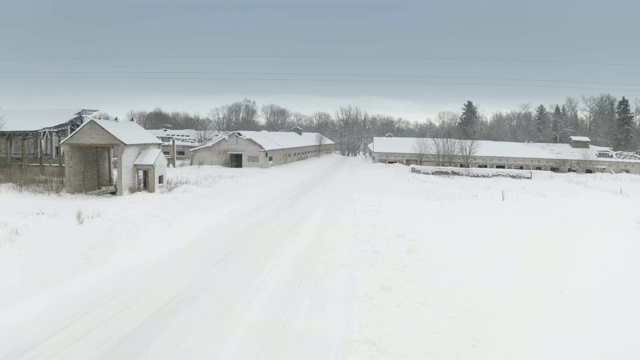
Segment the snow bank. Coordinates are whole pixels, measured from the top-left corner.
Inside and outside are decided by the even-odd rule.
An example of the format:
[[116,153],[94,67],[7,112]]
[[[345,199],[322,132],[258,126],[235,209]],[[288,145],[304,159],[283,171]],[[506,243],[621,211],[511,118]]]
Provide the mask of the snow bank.
[[411,165],[409,170],[414,173],[433,175],[443,175],[452,176],[450,175],[460,176],[488,178],[497,177],[505,177],[517,179],[531,179],[533,176],[533,172],[528,170],[503,169],[475,168],[440,167]]

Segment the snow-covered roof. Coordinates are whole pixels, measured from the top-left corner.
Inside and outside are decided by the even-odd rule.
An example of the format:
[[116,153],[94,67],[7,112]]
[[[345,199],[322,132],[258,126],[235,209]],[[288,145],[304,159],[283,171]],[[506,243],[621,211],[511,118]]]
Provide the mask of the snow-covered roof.
[[158,157],[162,155],[162,151],[159,149],[146,149],[148,150],[143,150],[136,159],[134,163],[134,165],[154,165]]
[[76,115],[82,109],[0,109],[0,116],[3,120],[0,120],[5,125],[0,130],[5,131],[34,131],[64,123],[76,117]]
[[217,133],[214,131],[200,131],[193,129],[152,129],[148,131],[158,138],[163,141],[163,145],[171,145],[171,140],[175,138],[177,146],[198,147],[203,139],[212,139]]
[[[241,137],[253,140],[266,150],[274,150],[292,148],[312,146],[318,145],[317,133],[304,132],[300,134],[293,132],[245,131],[237,131],[236,134]],[[334,142],[320,134],[323,138],[323,144],[334,144]]]
[[212,139],[205,144],[203,145],[190,150],[190,151],[194,151],[202,148],[209,147],[220,141],[224,139],[227,139],[230,134],[230,133],[221,132],[217,134],[216,133]]
[[162,142],[152,134],[134,122],[130,121],[93,120],[90,120],[81,125],[77,130],[64,140],[61,142],[63,143],[72,138],[74,134],[81,130],[89,124],[95,123],[111,134],[125,145],[152,144],[162,144]]
[[[610,148],[591,145],[587,148],[574,148],[568,144],[542,143],[526,143],[506,142],[479,140],[477,143],[477,150],[474,156],[487,157],[509,157],[522,158],[555,159],[583,160],[596,159],[596,152],[612,152]],[[396,153],[413,154],[417,153],[416,148],[417,138],[397,138],[376,137],[373,142],[369,147],[376,153]],[[434,154],[434,146],[433,139],[428,138],[427,154]]]
[[[262,147],[266,151],[301,147],[314,146],[318,145],[317,133],[303,132],[301,135],[294,132],[280,132],[258,131],[236,131],[235,134],[240,137],[252,140]],[[194,151],[204,147],[211,146],[220,141],[227,138],[231,134],[219,134],[205,145],[191,150]],[[334,144],[334,142],[320,134],[323,138],[323,145],[329,145]]]
[[583,142],[590,142],[590,139],[588,137],[584,136],[571,136],[569,137],[570,141]]

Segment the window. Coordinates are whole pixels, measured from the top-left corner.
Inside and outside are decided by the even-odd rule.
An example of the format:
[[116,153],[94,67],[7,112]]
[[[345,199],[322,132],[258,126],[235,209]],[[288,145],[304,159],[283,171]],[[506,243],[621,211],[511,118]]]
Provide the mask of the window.
[[535,170],[542,170],[542,167],[535,167]]
[[158,182],[159,184],[163,184],[164,182],[164,175],[160,175],[158,179]]
[[166,155],[170,155],[170,152],[168,151],[163,151],[163,154]]
[[494,168],[499,169],[505,169],[505,165],[496,165],[496,167]]
[[487,165],[478,165],[478,168],[487,168]]
[[268,153],[265,153],[265,157],[268,157]]
[[269,159],[269,161],[273,161],[273,157],[271,156],[267,159]]
[[179,156],[183,156],[185,155],[185,151],[183,150],[181,151],[177,151],[177,155]]
[[247,162],[259,162],[259,160],[258,156],[247,156]]

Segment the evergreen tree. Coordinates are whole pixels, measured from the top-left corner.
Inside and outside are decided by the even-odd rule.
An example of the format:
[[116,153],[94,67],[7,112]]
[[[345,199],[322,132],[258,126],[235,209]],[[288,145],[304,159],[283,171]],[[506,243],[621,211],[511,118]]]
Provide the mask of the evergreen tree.
[[623,96],[621,100],[617,103],[616,110],[616,150],[629,150],[632,140],[634,129],[634,117],[631,111],[629,101]]
[[535,122],[536,124],[536,130],[538,134],[538,140],[542,142],[546,142],[550,140],[550,133],[549,118],[548,114],[544,105],[540,105],[536,110]]
[[561,134],[560,134],[564,127],[563,115],[561,110],[559,106],[557,104],[556,106],[553,114],[551,126],[551,130],[555,139],[553,140],[557,143],[560,142]]
[[464,139],[471,139],[475,137],[476,128],[478,127],[479,117],[477,108],[471,101],[467,101],[462,108],[462,115],[460,116],[458,126]]

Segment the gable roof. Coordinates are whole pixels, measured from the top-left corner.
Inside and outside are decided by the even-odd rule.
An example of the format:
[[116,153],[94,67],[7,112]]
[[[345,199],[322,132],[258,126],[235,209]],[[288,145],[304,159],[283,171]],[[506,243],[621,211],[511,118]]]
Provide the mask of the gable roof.
[[225,134],[220,134],[206,144],[200,147],[190,150],[192,151],[211,146],[224,139],[227,139],[229,135],[234,134],[242,138],[254,141],[266,151],[293,148],[313,146],[318,146],[317,136],[320,135],[323,139],[323,145],[333,145],[333,141],[318,133],[303,133],[300,135],[294,132],[280,132],[258,131],[237,131]]
[[293,132],[245,131],[237,131],[236,134],[241,137],[252,140],[268,151],[273,150],[302,147],[314,146],[318,145],[318,139],[316,138],[318,135],[322,136],[324,145],[334,144],[334,142],[318,133],[314,133],[304,132],[300,134]]
[[142,151],[138,156],[134,162],[134,165],[154,165],[159,156],[163,154],[162,153],[161,149],[147,149]]
[[[610,148],[591,145],[587,149],[575,148],[568,144],[544,143],[527,143],[507,142],[480,140],[477,143],[477,150],[474,156],[491,157],[527,158],[548,159],[565,159],[576,160],[595,159],[598,152],[611,152]],[[373,143],[368,146],[373,152],[380,153],[391,153],[416,154],[415,146],[416,142],[416,138],[399,138],[375,137]],[[433,138],[426,138],[429,141],[428,154],[433,154]]]
[[162,144],[162,141],[161,141],[139,125],[131,121],[121,121],[99,120],[91,120],[86,122],[60,143],[63,143],[72,138],[77,133],[86,127],[88,124],[95,123],[113,136],[125,145],[152,144]]

